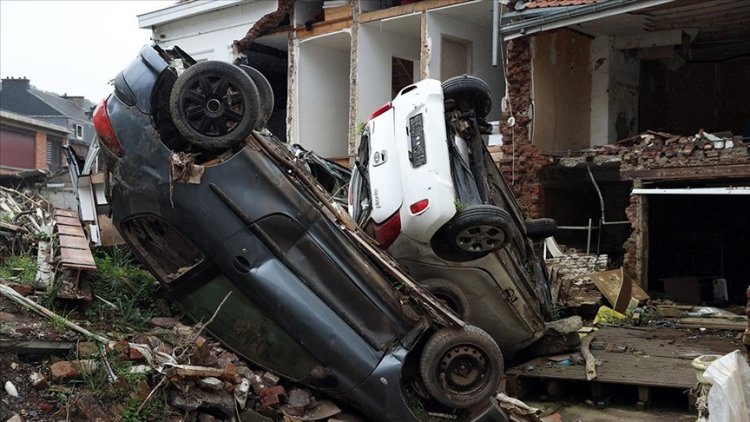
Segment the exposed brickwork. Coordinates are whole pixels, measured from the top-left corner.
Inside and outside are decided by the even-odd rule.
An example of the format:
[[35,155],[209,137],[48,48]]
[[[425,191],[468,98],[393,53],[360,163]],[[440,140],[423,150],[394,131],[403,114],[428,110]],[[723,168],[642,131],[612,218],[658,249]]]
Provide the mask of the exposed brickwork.
[[[503,175],[511,185],[522,209],[532,218],[543,217],[543,188],[539,178],[540,171],[553,161],[549,158],[541,155],[537,148],[530,144],[529,134],[532,121],[531,117],[531,54],[529,38],[520,38],[509,42],[507,48],[507,70],[509,111],[503,114],[500,128],[503,138],[502,154],[497,163]],[[515,120],[515,125],[511,127],[506,123],[511,114]]]
[[[531,67],[531,52],[529,39],[525,37],[510,41],[507,46],[507,86],[508,100],[511,113],[505,112],[500,126],[504,144],[516,143],[518,144],[529,143],[529,133],[531,122],[530,114],[532,78]],[[516,121],[514,127],[508,127],[507,120],[512,115]]]
[[506,145],[501,146],[502,154],[497,162],[498,167],[506,180],[511,186],[521,208],[531,218],[537,218],[544,217],[544,195],[543,188],[539,177],[542,169],[552,163],[552,159],[541,154],[536,147],[527,143]]
[[35,143],[35,164],[37,169],[47,169],[46,156],[46,145],[47,137],[46,133],[42,132],[36,132]]

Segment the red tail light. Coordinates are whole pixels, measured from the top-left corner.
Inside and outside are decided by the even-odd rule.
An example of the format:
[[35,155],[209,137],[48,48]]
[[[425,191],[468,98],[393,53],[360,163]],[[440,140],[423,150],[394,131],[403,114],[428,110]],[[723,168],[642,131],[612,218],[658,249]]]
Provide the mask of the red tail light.
[[122,149],[119,141],[115,134],[114,130],[111,124],[107,111],[107,106],[106,99],[103,99],[95,109],[92,118],[95,129],[103,145],[114,154],[120,158],[122,155]]
[[400,233],[401,229],[401,225],[399,211],[397,212],[380,225],[376,224],[373,225],[373,230],[374,236],[379,245],[383,249],[387,249],[396,239]]
[[392,108],[392,103],[388,102],[376,110],[369,116],[368,120],[371,120],[380,115],[386,112]]
[[412,214],[416,215],[421,213],[427,209],[429,205],[429,201],[428,199],[424,199],[419,201],[418,201],[410,205],[410,210]]

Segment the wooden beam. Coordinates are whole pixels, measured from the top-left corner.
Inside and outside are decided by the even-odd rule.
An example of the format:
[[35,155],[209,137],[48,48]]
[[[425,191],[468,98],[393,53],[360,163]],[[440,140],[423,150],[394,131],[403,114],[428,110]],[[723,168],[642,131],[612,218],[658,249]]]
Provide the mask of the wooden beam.
[[322,22],[313,24],[312,29],[308,30],[303,26],[296,28],[297,38],[301,40],[320,35],[338,32],[347,29],[351,28],[353,21],[350,19],[332,22]]
[[614,36],[614,49],[631,49],[649,47],[671,46],[682,44],[682,30],[671,30],[669,31],[660,31],[645,33],[640,33]]
[[361,14],[360,17],[360,22],[363,23],[382,20],[398,16],[418,13],[429,10],[467,2],[468,0],[426,0],[418,2],[377,10]]
[[421,36],[420,59],[420,80],[426,79],[429,76],[427,71],[430,53],[429,46],[429,35],[427,31],[427,12],[422,10],[421,17]]
[[620,173],[622,180],[633,180],[640,179],[645,181],[662,180],[674,180],[678,179],[685,180],[717,179],[728,178],[750,178],[750,164],[735,164],[733,165],[688,166],[686,167],[672,167],[643,170],[621,170]]

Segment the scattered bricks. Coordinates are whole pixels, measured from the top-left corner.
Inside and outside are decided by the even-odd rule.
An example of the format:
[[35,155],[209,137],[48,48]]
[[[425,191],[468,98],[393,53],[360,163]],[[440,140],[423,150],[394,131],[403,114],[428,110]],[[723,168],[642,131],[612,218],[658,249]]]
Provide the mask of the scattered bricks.
[[305,409],[310,403],[310,393],[303,389],[295,389],[291,390],[287,400],[287,405],[285,409],[290,415],[295,416],[301,416],[305,413]]
[[145,358],[141,352],[138,349],[134,348],[129,348],[128,355],[129,360],[134,361],[140,361],[145,360]]
[[92,342],[81,342],[77,344],[77,356],[80,358],[88,358],[95,354],[98,354],[99,352],[98,346]]
[[261,406],[265,408],[277,405],[281,403],[281,398],[285,393],[283,386],[277,385],[276,386],[270,387],[263,390],[259,393]]
[[709,151],[704,151],[704,155],[708,158],[718,158],[720,154],[719,151],[715,150],[707,150]]
[[16,334],[17,333],[26,336],[30,335],[32,331],[31,327],[19,327],[15,329]]
[[234,379],[236,375],[236,367],[233,362],[229,362],[224,369],[224,371],[222,375],[222,378],[228,381],[234,381]]
[[280,377],[279,377],[274,374],[270,372],[266,371],[262,376],[262,379],[264,383],[268,386],[274,386],[278,384],[280,380]]
[[172,328],[178,324],[179,324],[179,320],[175,318],[163,317],[157,317],[150,320],[149,324],[155,327],[164,328]]
[[44,390],[48,388],[49,384],[46,378],[40,373],[34,372],[29,377],[33,388],[36,390]]
[[34,291],[34,289],[32,285],[26,284],[18,284],[20,285],[15,285],[12,287],[15,291],[23,296],[27,296],[31,295]]
[[254,394],[259,395],[261,391],[265,389],[266,387],[262,379],[259,375],[252,373],[248,378],[249,381]]
[[69,361],[61,361],[55,363],[51,365],[50,370],[51,377],[53,381],[62,381],[70,379],[75,379],[80,377],[80,373],[76,365]]
[[128,355],[129,346],[127,341],[125,340],[118,340],[115,342],[110,344],[111,349],[117,354],[124,356]]
[[92,396],[88,394],[83,394],[75,401],[78,408],[85,416],[87,421],[92,422],[105,422],[110,420],[100,406],[97,400]]
[[222,381],[214,377],[209,377],[200,379],[199,384],[204,389],[217,391],[222,389],[224,385]]
[[38,405],[39,410],[44,413],[50,413],[55,410],[55,406],[51,403],[45,401],[41,401]]
[[97,362],[92,360],[80,360],[78,361],[62,361],[52,364],[50,368],[51,377],[53,381],[63,381],[71,379],[76,379],[80,377],[82,373],[90,373],[97,369]]
[[0,311],[0,322],[4,323],[17,322],[19,318],[15,315],[11,313]]

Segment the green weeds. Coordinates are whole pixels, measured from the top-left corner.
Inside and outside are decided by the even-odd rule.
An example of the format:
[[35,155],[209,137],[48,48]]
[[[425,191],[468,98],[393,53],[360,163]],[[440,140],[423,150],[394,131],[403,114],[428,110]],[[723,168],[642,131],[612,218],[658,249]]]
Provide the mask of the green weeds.
[[17,281],[23,283],[33,283],[36,275],[37,267],[36,258],[29,255],[11,255],[4,259],[0,265],[0,278],[13,281]]

